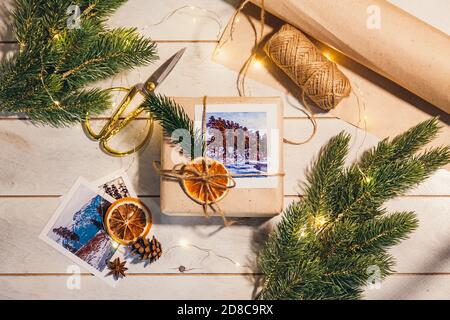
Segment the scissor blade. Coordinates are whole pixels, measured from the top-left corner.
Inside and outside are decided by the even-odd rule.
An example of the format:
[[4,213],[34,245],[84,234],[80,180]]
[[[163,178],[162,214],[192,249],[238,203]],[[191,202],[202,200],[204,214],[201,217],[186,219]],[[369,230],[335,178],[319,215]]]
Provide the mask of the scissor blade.
[[149,78],[144,84],[143,89],[144,93],[148,94],[149,93],[147,88],[147,84],[152,83],[157,87],[164,81],[174,68],[181,58],[186,50],[186,48],[182,49],[176,53],[157,69]]

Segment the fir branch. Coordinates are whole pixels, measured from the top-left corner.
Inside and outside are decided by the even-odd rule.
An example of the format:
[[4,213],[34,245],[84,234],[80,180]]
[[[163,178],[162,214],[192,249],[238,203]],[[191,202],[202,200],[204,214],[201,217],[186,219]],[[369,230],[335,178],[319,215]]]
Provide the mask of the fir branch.
[[78,2],[82,10],[82,15],[91,17],[102,18],[106,17],[110,15],[116,11],[119,7],[129,0],[94,0],[96,1],[90,0],[83,0]]
[[348,250],[351,252],[381,252],[397,244],[402,240],[406,239],[410,233],[418,227],[418,220],[413,212],[397,212],[384,216],[375,218],[364,223],[359,226],[348,244]]
[[387,139],[380,142],[377,147],[370,150],[364,153],[359,162],[359,165],[362,170],[370,170],[371,166],[378,165],[389,162],[395,159],[398,160],[404,159],[414,154],[415,152],[428,143],[435,137],[439,129],[438,118],[434,117],[429,119],[410,129],[404,133],[396,137],[391,142]]
[[100,34],[89,44],[90,50],[75,50],[70,54],[71,59],[66,59],[66,63],[60,67],[63,74],[63,79],[67,79],[68,87],[76,87],[83,86],[84,84],[106,78],[113,75],[123,69],[130,69],[136,66],[141,66],[152,62],[157,59],[156,50],[156,45],[151,41],[140,36],[135,29],[124,29],[120,28],[109,32]]
[[[98,114],[110,106],[110,94],[106,91],[96,90],[92,91],[84,89],[94,82],[105,79],[117,73],[153,62],[157,57],[155,43],[139,35],[135,29],[120,28],[111,30],[106,29],[103,21],[127,0],[16,0],[16,6],[13,14],[16,35],[20,48],[15,57],[0,62],[0,112],[25,113],[30,119],[39,123],[61,126],[72,124],[83,120],[87,113]],[[66,11],[70,5],[79,5],[82,14],[80,28],[68,29],[67,22],[69,17]]]
[[201,133],[197,130],[195,130],[193,121],[189,117],[184,110],[182,106],[178,104],[172,99],[162,95],[149,94],[146,98],[142,106],[152,115],[154,119],[160,123],[164,131],[164,134],[171,139],[172,143],[178,144],[192,159],[203,154],[204,145],[202,141]]
[[305,188],[311,200],[307,203],[312,206],[308,209],[314,214],[321,212],[326,212],[329,208],[325,199],[328,193],[328,188],[339,178],[344,165],[345,158],[348,153],[348,144],[350,140],[350,135],[342,133],[331,139],[327,145],[320,152],[321,156],[317,160],[313,170],[307,174],[307,180],[310,184]]
[[261,252],[258,262],[265,279],[259,298],[268,299],[360,299],[369,278],[368,268],[374,266],[380,270],[380,280],[393,272],[394,260],[386,250],[408,237],[411,232],[417,228],[418,220],[413,212],[405,212],[387,213],[383,205],[388,200],[402,194],[424,180],[433,172],[450,161],[450,150],[448,146],[436,148],[417,154],[437,133],[439,129],[437,119],[431,119],[418,125],[392,140],[384,140],[363,155],[360,161],[347,168],[343,166],[348,147],[348,135],[341,134],[334,138],[324,147],[310,172],[304,198],[291,204],[285,211],[281,221],[271,234]]

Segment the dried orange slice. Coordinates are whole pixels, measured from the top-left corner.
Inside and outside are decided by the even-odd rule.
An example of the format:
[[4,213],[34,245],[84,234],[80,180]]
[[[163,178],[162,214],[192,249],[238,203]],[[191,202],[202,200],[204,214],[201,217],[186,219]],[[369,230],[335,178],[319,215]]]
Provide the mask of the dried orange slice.
[[104,220],[105,229],[112,239],[118,243],[124,245],[129,245],[136,241],[140,237],[145,237],[150,230],[152,223],[152,218],[150,210],[138,199],[127,197],[116,201],[109,207],[105,215]]
[[[228,186],[230,182],[229,172],[224,165],[220,162],[210,158],[199,157],[184,166],[184,170],[186,178],[181,181],[183,187],[190,198],[199,203],[202,204],[220,201],[228,191]],[[193,179],[189,179],[189,177],[193,177]],[[188,169],[193,169],[192,172]],[[195,171],[199,174],[194,173]],[[206,179],[201,179],[202,177]]]

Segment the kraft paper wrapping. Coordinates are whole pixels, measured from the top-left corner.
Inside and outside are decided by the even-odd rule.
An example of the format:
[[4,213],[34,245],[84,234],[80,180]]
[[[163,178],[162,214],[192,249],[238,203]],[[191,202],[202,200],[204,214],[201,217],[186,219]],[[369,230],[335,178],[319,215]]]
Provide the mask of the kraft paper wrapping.
[[[449,36],[416,18],[384,0],[282,0],[264,0],[266,10],[290,24],[302,30],[318,40],[336,49],[361,64],[395,82],[446,112],[450,114],[450,40]],[[371,21],[374,5],[379,11],[379,29],[368,29],[368,21],[371,28],[376,27]],[[259,5],[262,0],[250,0]]]
[[[276,187],[272,188],[257,188],[253,189],[241,188],[230,189],[229,194],[218,203],[220,208],[224,213],[226,217],[269,217],[274,216],[282,212],[284,192],[283,191],[283,176],[276,176]],[[171,181],[165,178],[161,178],[161,212],[168,215],[189,216],[202,216],[203,212],[202,207],[191,200],[183,191],[178,182]],[[281,99],[277,97],[251,98],[225,97],[208,97],[207,101],[207,105],[227,104],[275,104],[277,117],[276,121],[279,131],[278,147],[280,151],[277,155],[279,168],[278,172],[283,172],[283,145],[282,138],[283,134],[282,107]],[[162,169],[172,169],[175,164],[183,162],[187,162],[185,158],[177,152],[179,148],[170,143],[169,138],[163,138],[161,157],[161,165]],[[183,106],[184,109],[190,118],[194,120],[195,112],[195,105],[202,105],[204,98],[174,98],[176,102]],[[210,209],[207,213],[212,213]]]
[[[265,0],[266,9],[283,16],[283,21],[267,12],[266,18],[265,33],[260,48],[264,46],[268,39],[288,21],[313,36],[319,37],[346,53],[367,64],[379,62],[381,70],[397,77],[404,76],[402,83],[411,88],[420,88],[422,93],[428,93],[434,102],[448,111],[450,103],[449,95],[450,65],[448,58],[450,50],[448,36],[407,14],[400,9],[382,1],[370,1],[370,4],[380,3],[382,18],[381,30],[367,30],[366,25],[368,0],[356,1],[345,0],[339,1],[323,0],[319,1],[291,0],[278,1],[274,0]],[[429,146],[447,145],[450,140],[449,114],[376,72],[313,38],[310,38],[323,52],[329,54],[346,76],[350,79],[352,86],[362,99],[363,107],[358,102],[354,95],[343,100],[329,115],[336,116],[381,138],[392,137],[433,116],[439,115],[442,127],[441,134]],[[257,33],[260,29],[260,9],[250,3],[238,17],[240,21],[235,24],[233,38],[229,38],[230,24],[224,32],[218,46],[219,50],[213,55],[213,60],[239,72],[254,48]],[[257,55],[263,62],[264,68],[250,68],[246,78],[251,78],[298,98],[301,90],[260,50]],[[396,42],[394,49],[386,47],[388,41]],[[319,117],[324,112],[318,108],[313,110]],[[417,42],[421,37],[430,38],[422,43]],[[337,33],[346,38],[346,43],[337,37]],[[412,42],[411,34],[419,37]],[[388,50],[388,54],[381,53],[381,49]],[[403,29],[404,20],[408,29]],[[387,63],[382,63],[385,56]],[[439,65],[437,73],[435,65]],[[365,126],[363,117],[367,119]],[[408,50],[415,50],[411,54]],[[413,60],[418,59],[421,63]]]

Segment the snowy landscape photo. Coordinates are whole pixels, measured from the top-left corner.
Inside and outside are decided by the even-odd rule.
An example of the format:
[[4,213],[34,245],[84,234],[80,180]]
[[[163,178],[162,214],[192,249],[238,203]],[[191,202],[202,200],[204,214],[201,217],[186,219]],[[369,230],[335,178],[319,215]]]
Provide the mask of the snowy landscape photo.
[[134,190],[133,185],[130,180],[124,168],[122,168],[114,172],[91,183],[93,185],[98,187],[98,193],[103,196],[103,195],[107,195],[117,200],[127,197],[137,197],[136,191]]
[[258,178],[265,178],[257,175],[267,173],[267,114],[264,112],[207,112],[206,117],[207,137],[207,156],[216,160],[221,161],[232,174],[254,174]]
[[62,253],[94,274],[103,278],[107,272],[107,262],[113,257],[117,250],[117,246],[113,242],[103,228],[103,216],[114,199],[106,195],[100,195],[87,183],[80,178],[61,204],[41,234],[41,238]]
[[[208,105],[205,116],[206,128],[206,139],[207,145],[206,156],[223,163],[230,173],[235,176],[237,183],[237,188],[268,188],[276,186],[276,179],[266,175],[278,171],[278,160],[273,155],[278,146],[276,145],[278,129],[276,124],[275,105],[250,105],[246,104],[230,105]],[[201,119],[203,119],[203,106],[196,106],[195,112],[196,128],[201,129]],[[237,175],[251,175],[248,177],[241,177]]]

